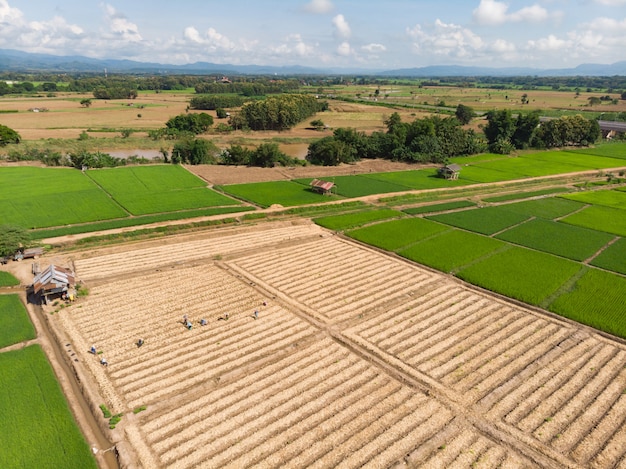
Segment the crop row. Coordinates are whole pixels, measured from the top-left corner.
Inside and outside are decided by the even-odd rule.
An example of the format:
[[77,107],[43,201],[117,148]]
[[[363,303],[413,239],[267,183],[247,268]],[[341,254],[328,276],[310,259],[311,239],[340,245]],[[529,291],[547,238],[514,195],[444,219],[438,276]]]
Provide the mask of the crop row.
[[[454,459],[475,446],[479,438],[475,433],[449,424],[453,421],[450,412],[435,401],[402,385],[376,370],[328,339],[324,339],[255,371],[238,380],[209,388],[202,395],[178,408],[145,415],[145,430],[163,465],[183,468],[199,466],[210,467],[361,467],[365,465],[388,467],[408,453],[421,452],[424,459],[435,459],[440,456],[429,440],[436,436],[441,442],[457,441],[460,432],[466,436],[455,451],[447,454]],[[497,462],[506,456],[506,450],[483,438],[480,454],[473,455],[476,460],[490,449],[498,453]]]
[[86,259],[75,259],[76,274],[83,280],[153,268],[177,262],[182,262],[222,255],[245,249],[257,248],[292,239],[304,238],[322,233],[320,229],[314,225],[297,225],[271,229],[233,233],[228,235],[172,244],[161,245],[135,250],[124,255],[114,254],[108,254]]
[[[399,301],[409,292],[426,291],[437,281],[437,276],[423,270],[391,259],[385,256],[335,238],[328,238],[278,252],[261,253],[236,260],[235,264],[255,278],[288,295],[293,299],[315,311],[329,321],[336,322],[355,318],[394,302]],[[333,259],[332,263],[326,264],[320,259]]]

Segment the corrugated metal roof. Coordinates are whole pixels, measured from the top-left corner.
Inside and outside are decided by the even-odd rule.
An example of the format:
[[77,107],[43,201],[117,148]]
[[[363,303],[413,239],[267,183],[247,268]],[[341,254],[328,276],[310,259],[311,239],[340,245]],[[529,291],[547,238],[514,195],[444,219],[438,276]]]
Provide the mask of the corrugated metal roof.
[[334,187],[334,183],[329,181],[325,181],[317,179],[313,179],[310,184],[313,187],[321,189],[325,191],[329,191]]
[[69,269],[51,264],[51,265],[36,276],[33,281],[33,289],[35,293],[38,293],[65,287],[66,285],[75,286],[75,280],[73,272]]

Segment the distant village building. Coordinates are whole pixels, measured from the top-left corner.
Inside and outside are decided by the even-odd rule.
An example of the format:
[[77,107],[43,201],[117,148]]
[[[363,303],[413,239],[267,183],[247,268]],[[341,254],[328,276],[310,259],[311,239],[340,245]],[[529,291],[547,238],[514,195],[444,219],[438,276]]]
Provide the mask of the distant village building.
[[335,185],[333,182],[320,180],[318,179],[313,179],[310,183],[311,189],[315,192],[325,195],[329,195],[332,194],[332,190]]
[[438,169],[438,174],[439,176],[449,180],[454,180],[458,179],[461,168],[458,164],[449,164]]
[[72,270],[68,268],[57,266],[53,264],[35,276],[29,291],[33,298],[34,302],[46,304],[50,299],[61,297],[73,298],[75,295],[75,287],[76,285],[75,276]]

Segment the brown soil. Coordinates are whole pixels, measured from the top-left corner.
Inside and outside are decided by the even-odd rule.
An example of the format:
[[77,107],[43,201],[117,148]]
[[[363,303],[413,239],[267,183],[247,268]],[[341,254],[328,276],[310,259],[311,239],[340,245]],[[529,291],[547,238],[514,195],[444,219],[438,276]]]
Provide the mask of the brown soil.
[[261,168],[241,166],[201,165],[196,166],[188,165],[187,169],[213,185],[218,185],[285,180],[312,177],[324,177],[360,174],[374,172],[382,172],[412,170],[422,168],[427,166],[386,160],[376,159],[372,160],[362,160],[353,164],[344,164],[334,167],[307,166],[301,167],[287,167]]

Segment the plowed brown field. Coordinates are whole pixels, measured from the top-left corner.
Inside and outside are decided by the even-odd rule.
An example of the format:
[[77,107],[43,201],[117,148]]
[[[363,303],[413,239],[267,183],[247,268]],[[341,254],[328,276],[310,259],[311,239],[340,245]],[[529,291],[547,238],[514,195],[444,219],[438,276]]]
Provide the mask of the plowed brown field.
[[[311,224],[283,224],[239,232],[232,230],[187,242],[145,245],[122,252],[75,256],[76,275],[91,289],[89,295],[50,317],[78,354],[85,381],[96,383],[97,395],[114,413],[125,413],[113,436],[118,442],[125,441],[138,468],[302,467],[392,467],[402,465],[432,468],[507,467],[626,467],[626,347],[587,329],[482,293],[455,280],[341,238]],[[104,368],[88,350],[94,343],[110,364]],[[183,314],[194,323],[190,331],[182,325]],[[146,405],[146,410],[133,416],[132,409]],[[135,344],[139,337],[146,341],[141,348]]]

